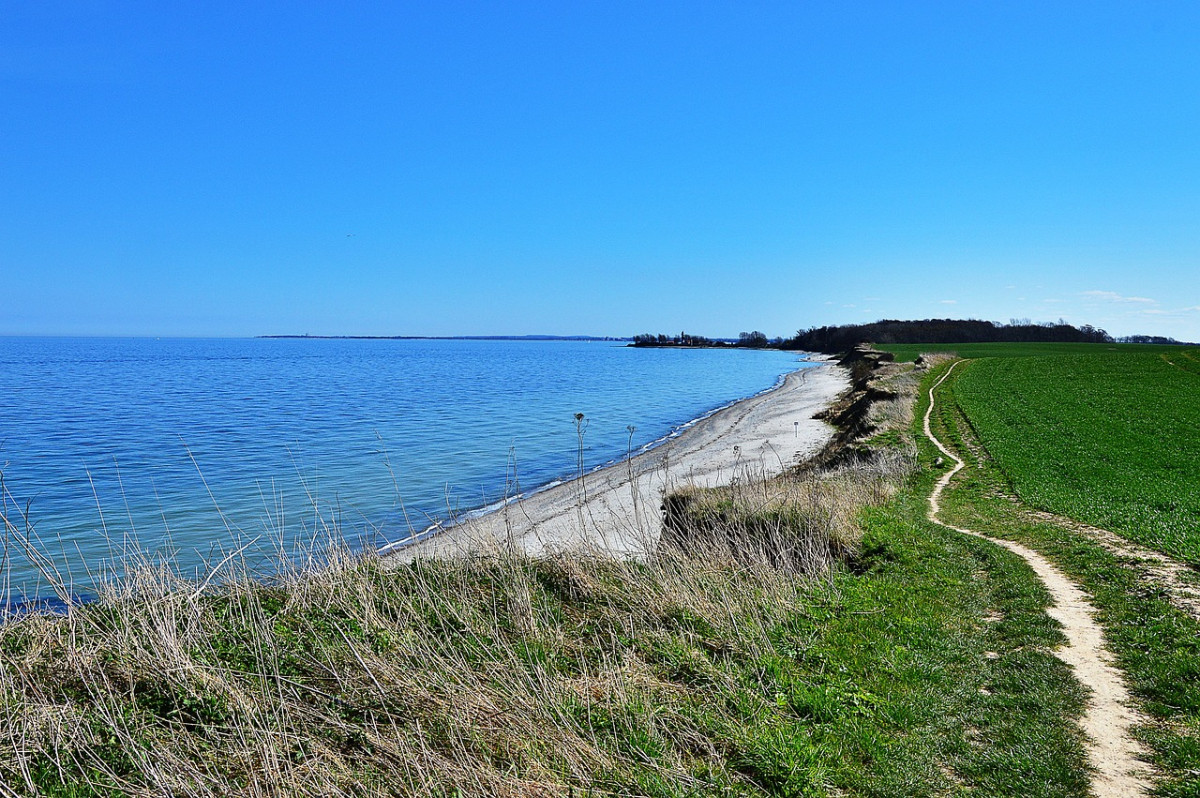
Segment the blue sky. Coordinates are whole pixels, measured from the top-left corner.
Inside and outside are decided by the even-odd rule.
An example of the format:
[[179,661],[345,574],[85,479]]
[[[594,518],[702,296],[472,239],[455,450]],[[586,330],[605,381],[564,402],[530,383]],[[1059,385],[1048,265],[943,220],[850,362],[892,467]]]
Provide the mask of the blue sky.
[[0,334],[232,335],[267,334],[614,334],[680,330],[728,336],[753,327],[778,336],[816,324],[941,316],[1086,322],[1119,334],[1150,333],[1200,341],[1200,58],[1194,53],[1200,3],[639,2],[302,4],[27,2],[0,2],[0,230]]

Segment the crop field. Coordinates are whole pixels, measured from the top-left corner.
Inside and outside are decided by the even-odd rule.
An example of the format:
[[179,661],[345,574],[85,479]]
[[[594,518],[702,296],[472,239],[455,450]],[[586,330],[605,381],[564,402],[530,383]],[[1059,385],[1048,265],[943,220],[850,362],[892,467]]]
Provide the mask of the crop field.
[[1028,504],[1105,528],[1200,568],[1200,350],[1180,347],[1120,347],[1116,350],[1092,344],[1076,353],[1022,357],[985,357],[964,365],[953,389],[956,401],[1017,494]]
[[1200,348],[1187,348],[1174,351],[1169,351],[1162,353],[1163,359],[1171,365],[1196,374],[1200,374]]
[[953,352],[964,358],[1006,357],[1030,357],[1108,353],[1163,355],[1178,363],[1189,364],[1192,370],[1200,369],[1200,347],[1171,345],[1132,344],[1052,343],[1021,343],[990,342],[984,343],[930,344],[880,344],[876,348],[894,353],[898,361],[914,361],[921,353],[942,352]]

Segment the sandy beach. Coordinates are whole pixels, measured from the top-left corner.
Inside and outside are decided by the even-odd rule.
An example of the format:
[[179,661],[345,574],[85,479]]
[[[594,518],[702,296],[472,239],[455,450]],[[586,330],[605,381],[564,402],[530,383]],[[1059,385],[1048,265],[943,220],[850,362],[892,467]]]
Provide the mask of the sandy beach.
[[653,550],[659,534],[662,497],[668,491],[685,485],[717,486],[738,478],[757,478],[778,473],[817,452],[833,434],[832,426],[813,418],[849,386],[848,373],[841,367],[828,362],[790,373],[776,389],[738,402],[694,423],[661,445],[627,460],[514,501],[489,513],[465,520],[417,543],[385,553],[401,560],[452,555],[512,546],[533,555],[568,549],[598,549],[620,556],[638,556]]

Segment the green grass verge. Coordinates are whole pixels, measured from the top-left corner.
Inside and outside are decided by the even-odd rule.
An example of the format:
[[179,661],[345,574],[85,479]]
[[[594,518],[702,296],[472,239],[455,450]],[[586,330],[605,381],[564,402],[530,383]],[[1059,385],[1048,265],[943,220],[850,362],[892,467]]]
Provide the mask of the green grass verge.
[[[867,514],[864,573],[841,580],[843,610],[819,629],[821,669],[809,678],[827,674],[860,688],[879,702],[868,738],[875,744],[860,748],[855,764],[834,784],[855,795],[927,795],[962,794],[1050,796],[1087,795],[1088,780],[1080,737],[1073,722],[1081,712],[1083,696],[1068,670],[1050,651],[1062,641],[1056,625],[1044,612],[1048,596],[1019,559],[997,548],[923,522],[923,491],[903,496],[894,506]],[[847,739],[847,731],[834,727],[830,740]]]

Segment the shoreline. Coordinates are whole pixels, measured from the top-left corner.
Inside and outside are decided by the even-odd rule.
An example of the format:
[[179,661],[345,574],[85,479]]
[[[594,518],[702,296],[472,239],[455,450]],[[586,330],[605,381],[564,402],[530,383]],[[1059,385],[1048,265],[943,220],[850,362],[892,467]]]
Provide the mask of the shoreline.
[[[387,556],[395,555],[408,548],[415,547],[432,537],[446,532],[489,514],[503,510],[506,506],[530,499],[542,493],[575,482],[579,477],[563,476],[504,499],[461,511],[454,517],[437,521],[403,539],[389,542],[377,548],[377,553]],[[765,395],[784,387],[789,376],[798,372],[814,369],[819,366],[806,366],[781,374],[774,384],[755,393],[720,405],[672,428],[669,432],[634,449],[628,459],[635,460],[669,444],[676,439],[684,435],[693,427],[739,404]],[[584,478],[611,468],[627,466],[627,458],[617,458],[593,466],[584,472]],[[823,355],[817,355],[817,359],[801,361],[807,363],[826,363],[829,359]]]
[[652,551],[659,535],[662,495],[685,485],[716,486],[744,476],[758,477],[776,474],[817,453],[834,434],[833,427],[812,417],[826,408],[850,386],[848,371],[825,356],[818,356],[816,365],[789,371],[776,386],[716,409],[686,423],[661,440],[650,443],[637,454],[567,480],[553,482],[494,505],[471,511],[448,526],[428,528],[414,537],[379,548],[380,556],[404,562],[426,557],[458,556],[510,548],[535,556],[570,549],[594,549],[621,556],[642,556]]

